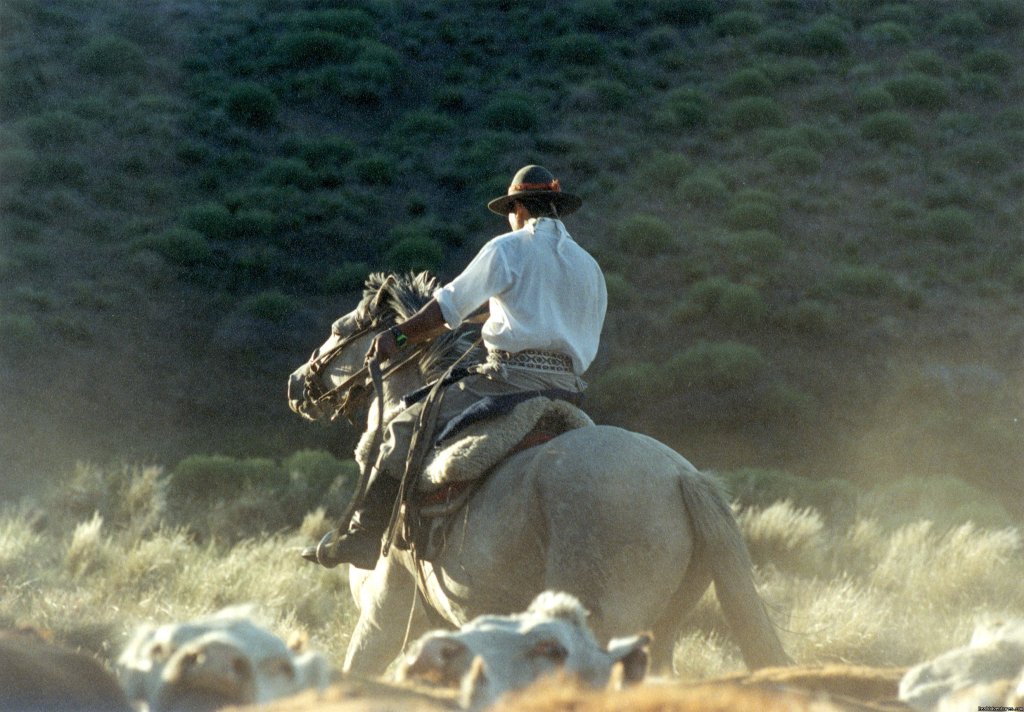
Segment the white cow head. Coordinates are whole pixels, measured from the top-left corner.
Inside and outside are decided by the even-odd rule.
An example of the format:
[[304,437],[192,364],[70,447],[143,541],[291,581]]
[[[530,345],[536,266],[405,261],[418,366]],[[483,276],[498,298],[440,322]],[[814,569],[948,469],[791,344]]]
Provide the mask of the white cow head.
[[299,653],[270,631],[254,623],[249,617],[247,608],[228,608],[216,614],[189,622],[144,627],[138,630],[118,660],[119,676],[129,699],[146,703],[150,712],[203,712],[231,704],[256,704],[291,695],[308,688],[323,688],[328,684],[331,672],[326,658],[318,653]]
[[570,675],[586,685],[602,687],[610,681],[614,666],[622,664],[622,682],[638,682],[647,674],[649,637],[645,635],[613,640],[607,648],[601,648],[586,621],[589,614],[575,597],[564,593],[544,592],[537,597],[525,613],[506,616],[482,616],[466,624],[458,632],[431,632],[416,642],[398,671],[398,678],[461,688],[463,706],[476,710],[491,704],[506,692],[523,688],[542,677],[558,674]]

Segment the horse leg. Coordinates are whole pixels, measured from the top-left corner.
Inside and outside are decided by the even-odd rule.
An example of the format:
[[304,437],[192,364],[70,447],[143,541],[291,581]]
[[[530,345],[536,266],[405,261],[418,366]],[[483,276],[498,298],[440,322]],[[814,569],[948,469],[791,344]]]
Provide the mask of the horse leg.
[[408,630],[410,640],[414,640],[428,628],[426,616],[416,594],[415,581],[409,572],[397,561],[394,554],[380,558],[375,569],[367,571],[350,567],[350,586],[360,614],[348,646],[342,672],[373,676],[384,674],[389,664],[402,652]]

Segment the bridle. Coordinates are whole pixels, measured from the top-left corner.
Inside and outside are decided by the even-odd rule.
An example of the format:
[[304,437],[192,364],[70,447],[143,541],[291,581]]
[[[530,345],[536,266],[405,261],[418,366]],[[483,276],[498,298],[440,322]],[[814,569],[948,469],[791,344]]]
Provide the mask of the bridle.
[[[384,328],[377,319],[343,337],[337,344],[324,352],[311,356],[304,380],[305,399],[323,412],[328,413],[332,422],[342,414],[355,426],[357,412],[368,402],[375,386],[371,367],[365,364],[338,384],[328,389],[322,385],[320,377],[331,362],[355,341]],[[388,367],[379,371],[382,380],[413,362],[417,362],[427,348],[427,344],[420,344],[404,354],[400,360],[389,362]],[[383,400],[383,392],[377,392],[378,397]]]

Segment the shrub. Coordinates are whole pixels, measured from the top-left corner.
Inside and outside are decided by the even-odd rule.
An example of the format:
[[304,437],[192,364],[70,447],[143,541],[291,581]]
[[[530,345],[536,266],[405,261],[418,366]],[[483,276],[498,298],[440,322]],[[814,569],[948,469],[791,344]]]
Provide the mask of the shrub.
[[1003,50],[988,48],[984,48],[975,51],[965,59],[964,63],[966,67],[972,71],[991,75],[1002,78],[1010,76],[1014,71],[1016,64],[1013,56]]
[[267,210],[257,208],[255,209],[240,209],[233,215],[232,235],[238,239],[262,241],[272,237],[277,227],[278,222],[274,214]]
[[706,94],[695,88],[677,88],[667,93],[662,111],[656,117],[662,128],[680,130],[701,127],[707,123],[709,112],[710,101]]
[[32,316],[20,314],[6,314],[0,313],[0,353],[13,357],[27,356],[37,352],[38,348],[43,345],[43,330]]
[[979,38],[985,35],[987,28],[976,12],[969,11],[951,13],[943,17],[936,26],[936,30],[940,33],[960,39],[971,40]]
[[914,122],[904,113],[892,111],[884,111],[870,117],[861,124],[861,135],[866,139],[878,142],[887,146],[903,143],[915,143],[917,139],[917,131]]
[[874,113],[895,108],[895,100],[888,90],[882,87],[872,87],[859,91],[856,95],[854,101],[855,107],[860,111],[867,113]]
[[482,113],[484,121],[487,127],[495,130],[517,132],[529,132],[534,130],[540,125],[540,116],[535,101],[526,95],[507,93],[498,96],[489,101],[484,107]]
[[902,67],[908,70],[920,72],[935,77],[942,77],[946,72],[946,63],[942,56],[933,50],[929,49],[912,51],[908,53],[901,64]]
[[845,30],[835,18],[827,17],[816,21],[808,28],[803,33],[800,44],[802,51],[808,54],[820,56],[829,55],[845,55],[849,50],[848,43]]
[[605,44],[595,35],[583,33],[575,33],[566,35],[552,40],[545,49],[545,55],[551,54],[559,63],[567,65],[590,66],[603,65],[606,61],[606,53]]
[[991,175],[1007,169],[1012,163],[1011,153],[1000,142],[984,139],[966,141],[958,147],[954,153],[957,165],[966,170],[977,173]]
[[582,89],[578,96],[577,102],[584,104],[588,108],[599,110],[616,110],[626,108],[632,99],[633,93],[627,85],[619,80],[607,78],[592,79],[583,84]]
[[93,38],[75,54],[75,63],[85,72],[106,77],[139,76],[146,72],[146,60],[143,51],[137,44],[119,36],[102,36]]
[[650,362],[639,362],[613,367],[598,375],[588,389],[587,394],[588,402],[599,412],[620,414],[627,418],[637,415],[649,408],[652,401],[663,396],[668,385],[668,380],[661,368]]
[[952,244],[963,244],[971,242],[974,238],[976,233],[975,222],[972,214],[962,208],[950,206],[929,211],[925,218],[925,230],[927,235],[940,241]]
[[254,128],[265,128],[273,124],[276,119],[279,105],[276,95],[269,89],[262,85],[252,82],[245,82],[232,87],[227,96],[226,105],[228,115],[237,123]]
[[891,272],[879,267],[851,265],[842,265],[833,272],[830,282],[833,289],[843,293],[856,296],[877,298],[889,296],[902,296],[905,291],[896,278]]
[[783,310],[776,316],[775,321],[780,327],[800,333],[817,336],[828,336],[837,332],[840,325],[838,310],[833,306],[821,301],[813,299],[806,299]]
[[722,472],[720,476],[728,492],[744,508],[767,508],[778,502],[788,501],[797,507],[809,507],[828,514],[844,512],[852,507],[857,495],[856,486],[844,480],[828,479],[812,479],[792,474],[783,470],[752,468],[743,468],[736,470]]
[[723,244],[730,254],[745,261],[761,264],[777,260],[784,254],[786,245],[782,238],[770,230],[757,229],[753,230],[746,230],[736,233],[731,233],[723,239]]
[[361,9],[333,8],[296,13],[289,18],[294,26],[300,29],[325,31],[354,38],[371,37],[376,31],[376,25],[372,17]]
[[895,21],[881,21],[864,28],[863,35],[868,41],[880,46],[907,46],[913,41],[913,35],[906,25]]
[[738,230],[766,229],[771,230],[777,229],[780,221],[780,210],[774,196],[758,191],[743,191],[734,196],[726,212],[725,218],[728,225],[732,228]]
[[634,214],[623,219],[617,227],[616,231],[618,247],[626,253],[644,257],[653,257],[663,253],[674,251],[678,246],[675,236],[667,223],[659,218],[643,214]]
[[234,221],[231,213],[226,206],[219,203],[210,202],[192,206],[183,210],[181,220],[184,225],[209,239],[218,240],[229,239],[232,235]]
[[904,76],[895,78],[885,83],[885,87],[894,98],[898,105],[907,108],[935,111],[947,107],[951,100],[950,93],[945,84],[942,80],[920,72],[913,72]]
[[23,126],[26,135],[33,144],[40,148],[63,148],[85,140],[86,130],[85,122],[76,115],[64,110],[52,110],[30,117],[24,121]]
[[716,15],[716,3],[712,0],[653,0],[651,7],[656,18],[663,22],[670,22],[685,26],[698,24],[711,20]]
[[167,493],[169,501],[179,505],[190,501],[211,502],[219,499],[224,500],[237,497],[246,485],[258,484],[265,486],[276,484],[282,479],[281,471],[272,460],[261,458],[238,459],[221,455],[194,455],[185,458],[174,467],[170,474]]
[[274,158],[268,162],[264,169],[260,173],[258,179],[262,183],[274,186],[293,186],[302,190],[312,190],[318,183],[318,176],[303,160],[294,158]]
[[748,327],[761,323],[768,311],[767,305],[756,288],[749,285],[734,283],[720,277],[711,277],[695,283],[689,290],[688,300],[692,307],[676,314],[677,317],[700,313],[713,315],[730,326]]
[[812,149],[799,146],[787,146],[772,152],[768,157],[769,162],[780,172],[791,175],[805,176],[812,175],[820,171],[823,166],[823,160],[821,155]]
[[692,163],[686,155],[681,153],[660,153],[648,159],[642,166],[640,172],[644,183],[666,188],[673,188],[679,183],[680,179],[692,169]]
[[404,238],[395,244],[386,254],[385,260],[389,268],[396,271],[437,271],[444,258],[444,251],[442,246],[433,239],[423,236]]
[[609,32],[619,29],[624,18],[616,6],[615,0],[585,0],[578,5],[581,26],[585,29],[598,32]]
[[716,391],[724,391],[750,388],[761,378],[767,366],[767,360],[756,347],[733,341],[713,343],[702,342],[671,358],[665,366],[675,386],[691,388],[705,388]]
[[615,307],[625,307],[634,303],[638,296],[638,289],[623,275],[616,272],[605,272],[605,279],[609,304]]
[[272,64],[278,67],[296,69],[309,68],[352,61],[358,53],[358,45],[355,41],[336,32],[321,30],[298,30],[284,33],[276,42],[270,53]]
[[734,97],[751,96],[770,96],[774,88],[773,84],[764,71],[756,68],[745,68],[732,73],[725,80],[722,86],[722,90],[725,95]]
[[691,206],[704,208],[721,207],[728,201],[729,192],[724,182],[715,174],[706,171],[702,171],[694,174],[685,179],[680,186],[680,196]]
[[723,13],[715,17],[711,24],[713,31],[720,36],[742,36],[756,34],[764,27],[764,19],[758,14],[742,9]]
[[151,250],[159,254],[172,263],[185,266],[200,264],[208,261],[213,257],[213,252],[206,238],[200,233],[194,230],[179,227],[168,230],[164,233],[143,238],[138,241],[138,247]]
[[724,109],[724,119],[726,126],[734,130],[744,131],[761,128],[774,127],[780,127],[786,124],[786,113],[778,102],[773,99],[765,97],[744,97],[729,102]]
[[375,186],[384,186],[392,184],[396,176],[398,168],[394,159],[389,156],[380,154],[364,156],[351,162],[351,169],[360,182]]
[[277,324],[285,321],[299,310],[298,301],[276,289],[272,289],[255,294],[243,300],[240,307],[243,312],[251,316]]
[[367,263],[345,261],[339,266],[333,269],[328,273],[325,283],[327,293],[336,293],[354,291],[362,288],[371,270]]

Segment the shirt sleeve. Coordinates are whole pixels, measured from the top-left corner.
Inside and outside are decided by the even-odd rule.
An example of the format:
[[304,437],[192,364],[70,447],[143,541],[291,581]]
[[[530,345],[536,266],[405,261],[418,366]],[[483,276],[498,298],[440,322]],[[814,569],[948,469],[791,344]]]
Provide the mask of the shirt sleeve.
[[502,292],[510,286],[513,278],[501,239],[496,238],[485,245],[458,277],[436,291],[433,295],[440,307],[446,323],[452,328],[458,327],[464,319],[492,297]]

